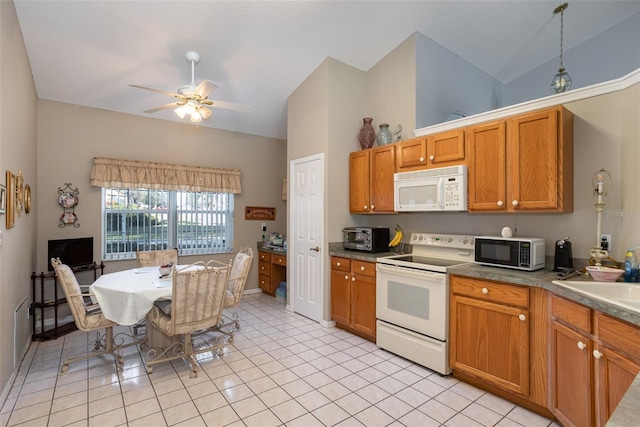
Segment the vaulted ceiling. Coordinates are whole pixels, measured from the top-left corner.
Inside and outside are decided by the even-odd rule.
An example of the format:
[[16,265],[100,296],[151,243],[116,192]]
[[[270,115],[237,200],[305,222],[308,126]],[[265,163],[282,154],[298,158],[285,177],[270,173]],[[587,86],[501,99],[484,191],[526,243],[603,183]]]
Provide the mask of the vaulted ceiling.
[[[282,139],[286,139],[286,100],[299,84],[328,56],[365,71],[369,69],[414,32],[421,33],[505,84],[559,55],[560,19],[552,13],[560,1],[216,1],[14,0],[39,98],[167,120],[182,121],[170,109],[146,115],[143,111],[173,101],[166,95],[129,87],[135,84],[170,92],[191,81],[191,69],[185,58],[186,51],[197,51],[202,58],[195,68],[195,84],[206,78],[219,84],[210,99],[252,105],[251,113],[215,108],[212,117],[199,125]],[[639,12],[640,1],[597,1],[573,0],[564,15],[564,49],[571,49]]]

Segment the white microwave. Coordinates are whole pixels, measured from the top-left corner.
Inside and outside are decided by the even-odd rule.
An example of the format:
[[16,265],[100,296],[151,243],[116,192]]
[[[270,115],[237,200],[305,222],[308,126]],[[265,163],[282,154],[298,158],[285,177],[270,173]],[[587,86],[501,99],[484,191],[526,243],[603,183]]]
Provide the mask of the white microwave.
[[400,212],[447,211],[467,211],[467,165],[462,165],[448,167],[422,170],[410,172],[394,173],[394,210]]

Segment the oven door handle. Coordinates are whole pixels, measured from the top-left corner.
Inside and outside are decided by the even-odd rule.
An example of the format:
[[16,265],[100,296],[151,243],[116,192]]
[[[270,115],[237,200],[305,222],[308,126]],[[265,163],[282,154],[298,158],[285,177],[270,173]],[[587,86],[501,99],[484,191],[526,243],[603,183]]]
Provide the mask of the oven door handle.
[[389,274],[394,274],[407,277],[411,277],[424,280],[428,280],[432,282],[446,283],[447,274],[409,268],[398,266],[392,266],[384,264],[377,263],[376,271]]

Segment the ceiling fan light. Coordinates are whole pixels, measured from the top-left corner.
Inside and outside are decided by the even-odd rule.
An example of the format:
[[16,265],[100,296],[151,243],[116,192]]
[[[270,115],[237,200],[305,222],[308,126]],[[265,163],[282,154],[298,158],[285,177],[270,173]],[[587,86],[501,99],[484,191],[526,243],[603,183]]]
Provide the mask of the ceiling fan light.
[[198,110],[200,113],[200,114],[204,120],[208,119],[211,115],[212,113],[210,109],[203,107],[202,107]]
[[191,115],[190,120],[195,123],[200,122],[202,119],[202,117],[199,111],[195,110]]
[[195,103],[193,100],[189,100],[184,106],[184,109],[185,113],[190,115],[194,113],[195,112],[197,108]]
[[184,105],[182,105],[174,110],[174,111],[179,118],[182,119],[183,119],[186,113],[185,110]]

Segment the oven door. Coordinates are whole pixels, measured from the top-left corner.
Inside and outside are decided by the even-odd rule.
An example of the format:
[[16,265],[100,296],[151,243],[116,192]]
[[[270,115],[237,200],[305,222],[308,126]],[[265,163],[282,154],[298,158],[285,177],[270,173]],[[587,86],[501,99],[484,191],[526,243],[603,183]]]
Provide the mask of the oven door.
[[448,338],[448,318],[449,306],[447,274],[396,266],[387,265],[378,263],[376,267],[377,272],[376,281],[376,317],[381,320],[445,342]]

